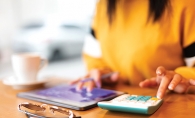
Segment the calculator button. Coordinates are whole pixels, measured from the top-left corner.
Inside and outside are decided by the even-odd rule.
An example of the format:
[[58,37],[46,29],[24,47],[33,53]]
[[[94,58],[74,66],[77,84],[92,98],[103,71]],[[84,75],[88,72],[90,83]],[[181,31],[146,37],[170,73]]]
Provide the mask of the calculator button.
[[129,100],[133,100],[137,97],[135,96],[130,96],[125,99]]
[[138,101],[137,100],[136,105],[142,105],[146,102],[142,101]]
[[153,97],[150,99],[156,101],[159,100],[158,98],[154,97]]
[[147,101],[151,98],[153,97],[149,96],[143,96],[145,97],[141,100],[146,101]]
[[154,104],[150,102],[145,102],[144,105],[151,106]]
[[133,105],[145,105],[149,106],[156,105],[158,103],[159,99],[155,97],[147,96],[146,96],[138,95],[140,96],[136,95],[132,95],[127,94],[120,96],[112,100],[110,101],[114,103],[115,103],[119,104],[118,103],[122,104]]
[[161,100],[155,97],[153,97],[149,99],[146,104],[154,105],[159,104],[157,103]]

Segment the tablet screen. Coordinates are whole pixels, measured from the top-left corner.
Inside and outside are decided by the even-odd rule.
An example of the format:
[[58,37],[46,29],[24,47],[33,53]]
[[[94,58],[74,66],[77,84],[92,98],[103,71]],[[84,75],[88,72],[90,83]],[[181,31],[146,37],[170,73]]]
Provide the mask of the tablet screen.
[[55,98],[64,99],[80,102],[88,102],[93,100],[98,101],[102,99],[111,95],[116,94],[116,92],[115,91],[103,89],[95,88],[90,92],[87,92],[86,88],[84,88],[79,91],[76,90],[76,87],[72,86],[65,86],[61,85],[63,86],[58,86],[51,88],[40,90],[36,92],[35,93],[35,94],[43,96],[51,97]]

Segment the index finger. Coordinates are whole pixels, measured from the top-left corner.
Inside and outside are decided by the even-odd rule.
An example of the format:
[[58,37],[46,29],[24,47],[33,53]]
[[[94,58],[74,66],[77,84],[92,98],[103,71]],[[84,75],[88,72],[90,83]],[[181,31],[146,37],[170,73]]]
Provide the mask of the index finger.
[[158,89],[157,94],[157,98],[162,99],[162,98],[164,95],[166,91],[171,80],[171,77],[167,76],[163,76]]
[[101,73],[99,71],[95,70],[91,72],[92,79],[93,80],[88,82],[87,91],[90,92],[92,91],[95,86],[99,88],[101,88],[101,79],[100,81],[101,77]]
[[166,70],[163,66],[159,66],[156,70],[157,79],[156,80],[156,81],[159,85],[161,81],[163,76],[166,74]]
[[101,88],[101,73],[98,71],[92,71],[91,74],[92,78],[93,77],[95,84],[98,88]]

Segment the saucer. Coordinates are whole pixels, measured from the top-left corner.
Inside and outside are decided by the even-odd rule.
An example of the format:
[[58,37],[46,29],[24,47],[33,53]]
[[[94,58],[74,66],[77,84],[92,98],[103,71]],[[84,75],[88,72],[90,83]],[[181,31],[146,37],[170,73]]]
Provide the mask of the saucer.
[[3,80],[3,84],[10,86],[11,86],[15,89],[20,89],[31,88],[34,87],[32,88],[36,87],[41,86],[48,82],[48,79],[44,79],[31,82],[18,82],[15,78],[14,76],[9,76],[11,77],[8,77],[4,79]]

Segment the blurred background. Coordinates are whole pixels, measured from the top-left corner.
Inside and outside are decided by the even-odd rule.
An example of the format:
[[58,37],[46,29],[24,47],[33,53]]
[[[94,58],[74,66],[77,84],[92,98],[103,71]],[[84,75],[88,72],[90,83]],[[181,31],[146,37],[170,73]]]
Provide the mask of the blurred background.
[[46,75],[68,77],[73,78],[81,76],[85,73],[85,69],[84,65],[82,61],[81,55],[83,43],[85,37],[89,32],[90,26],[93,18],[96,0],[0,0],[0,79],[13,75],[11,63],[11,54],[19,52],[36,52],[40,53],[43,58],[47,58],[49,61],[49,66],[42,70],[39,76],[44,76]]

